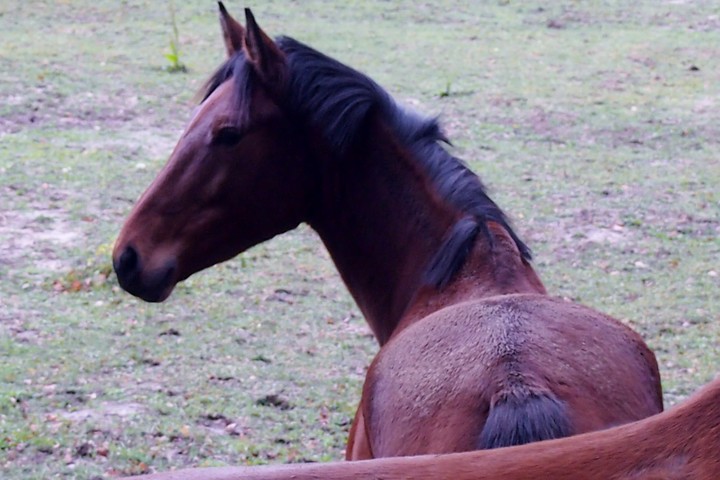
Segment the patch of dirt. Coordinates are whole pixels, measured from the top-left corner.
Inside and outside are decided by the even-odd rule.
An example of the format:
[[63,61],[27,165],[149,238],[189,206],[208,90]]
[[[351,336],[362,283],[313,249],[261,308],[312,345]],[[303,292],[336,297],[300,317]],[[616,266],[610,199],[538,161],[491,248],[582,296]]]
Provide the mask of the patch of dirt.
[[29,127],[50,126],[57,128],[88,128],[103,129],[128,123],[138,117],[138,113],[135,108],[140,100],[135,96],[128,96],[124,98],[121,92],[117,95],[124,100],[120,101],[107,95],[90,92],[84,92],[69,96],[56,92],[51,85],[42,84],[31,89],[25,95],[15,94],[10,96],[10,102],[5,105],[13,108],[0,117],[0,134],[7,133],[16,133]]
[[684,212],[654,209],[650,208],[644,216],[644,219],[647,223],[661,226],[668,236],[685,235],[699,239],[716,239],[720,233],[720,220],[710,211],[704,212],[700,211],[696,214],[689,214]]
[[15,266],[22,262],[32,262],[38,270],[59,271],[65,266],[63,259],[56,257],[55,248],[71,245],[80,235],[65,213],[58,209],[39,208],[25,211],[17,210],[0,211],[0,266]]
[[[595,73],[596,81],[599,82],[599,86],[602,90],[612,92],[623,92],[630,88],[632,88],[639,83],[637,78],[632,72],[617,70],[603,70]],[[638,60],[631,60],[637,63],[642,63],[646,64],[651,60],[645,59],[640,59]]]
[[567,129],[574,126],[578,123],[578,119],[577,115],[565,112],[547,110],[539,107],[535,107],[524,120],[524,122],[534,134],[548,139],[552,142],[559,143],[564,143],[567,133]]
[[612,129],[604,129],[588,132],[583,136],[582,140],[588,145],[592,145],[597,143],[608,146],[614,149],[623,146],[628,145],[643,146],[641,145],[649,146],[651,139],[644,138],[639,129],[631,126]]
[[618,225],[617,225],[610,229],[604,228],[589,228],[584,234],[583,240],[587,243],[608,244],[624,244],[629,242],[630,236],[624,228]]
[[573,249],[581,249],[591,244],[625,245],[631,242],[633,238],[631,232],[621,225],[617,224],[608,227],[589,224],[570,222],[556,222],[552,230],[562,239],[561,244],[573,245]]
[[[601,145],[613,148],[623,147],[656,149],[667,148],[668,140],[681,141],[690,144],[689,148],[700,148],[713,146],[720,137],[720,131],[715,124],[684,125],[671,118],[654,118],[626,124],[619,123],[610,128],[592,128],[583,122],[582,118],[577,114],[569,112],[535,106],[530,109],[517,110],[509,114],[490,115],[482,121],[506,126],[521,133],[552,144],[565,144],[570,140],[579,145]],[[622,90],[634,80],[630,77],[618,72],[604,74],[602,88],[610,90]],[[697,113],[704,113],[712,109],[715,103],[710,99],[704,99],[695,106]],[[490,104],[501,104],[502,99],[490,99]],[[514,100],[507,100],[509,106],[518,103]]]
[[528,15],[523,23],[530,25],[543,24],[550,29],[563,29],[573,24],[588,25],[599,22],[599,20],[594,18],[588,14],[571,8],[563,7],[558,9],[541,6],[528,10]]
[[[112,150],[122,157],[135,162],[133,167],[138,170],[157,170],[171,154],[179,136],[182,132],[181,128],[173,128],[157,129],[149,126],[142,130],[122,131],[122,138],[103,138],[85,141],[82,146],[84,153],[91,153],[98,150]],[[134,123],[133,127],[138,126]]]
[[256,400],[256,404],[260,406],[264,406],[277,408],[281,410],[288,410],[293,408],[290,402],[280,394],[268,394]]
[[40,315],[37,311],[23,311],[11,308],[0,310],[0,336],[11,336],[16,342],[34,345],[42,344],[44,334],[36,329],[27,327],[28,321],[31,317]]
[[720,15],[710,15],[706,18],[698,21],[689,25],[689,29],[696,30],[706,32],[717,32],[720,28]]
[[218,435],[244,436],[247,429],[239,424],[237,420],[230,419],[221,414],[205,414],[199,419],[198,423],[207,430],[212,433]]
[[530,244],[537,243],[547,243],[555,245],[552,252],[562,258],[570,258],[576,255],[578,251],[582,251],[594,245],[604,245],[623,246],[631,244],[634,240],[634,233],[624,225],[620,218],[607,212],[584,209],[580,209],[571,216],[546,224],[539,230],[531,229],[526,232]]
[[97,422],[107,421],[108,417],[113,417],[126,418],[147,412],[146,407],[140,404],[131,402],[127,403],[116,403],[104,402],[99,407],[82,409],[70,412],[63,411],[53,412],[56,416],[75,423],[88,421]]
[[687,7],[702,9],[708,13],[712,12],[712,9],[708,9],[703,7],[702,3],[698,3],[685,0],[668,0],[667,4],[671,6],[676,6],[680,5],[687,8],[672,8],[668,9],[662,13],[652,15],[648,20],[648,25],[666,27],[676,25],[681,25],[690,30],[705,32],[717,32],[720,27],[720,15],[715,14],[703,15],[692,14],[688,11]]

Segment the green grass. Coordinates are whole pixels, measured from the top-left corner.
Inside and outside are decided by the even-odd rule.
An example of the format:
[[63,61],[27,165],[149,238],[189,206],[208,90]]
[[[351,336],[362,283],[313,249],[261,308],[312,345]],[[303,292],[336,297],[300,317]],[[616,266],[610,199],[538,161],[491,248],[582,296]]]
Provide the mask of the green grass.
[[[172,75],[165,71],[168,40],[173,29],[166,2],[12,2],[0,6],[0,464],[4,479],[95,478],[188,466],[340,459],[365,370],[377,348],[316,236],[304,226],[186,281],[164,305],[147,305],[120,291],[109,273],[111,244],[132,204],[168,156],[192,110],[192,97],[224,55],[214,2],[177,2],[175,19],[187,74]],[[678,402],[716,374],[720,309],[720,159],[719,7],[714,2],[588,1],[546,2],[393,2],[367,1],[350,3],[267,1],[253,10],[260,23],[270,34],[289,34],[371,75],[403,102],[429,114],[439,114],[458,154],[478,172],[534,250],[537,269],[553,294],[569,297],[622,319],[642,333],[660,360],[667,406]],[[230,4],[231,11],[239,15],[242,5]]]

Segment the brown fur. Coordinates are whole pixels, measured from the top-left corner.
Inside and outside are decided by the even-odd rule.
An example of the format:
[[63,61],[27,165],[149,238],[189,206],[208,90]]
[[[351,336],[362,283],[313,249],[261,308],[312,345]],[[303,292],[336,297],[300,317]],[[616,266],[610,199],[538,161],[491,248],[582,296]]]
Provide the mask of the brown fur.
[[[543,295],[531,294],[513,294],[456,304],[440,310],[414,323],[391,339],[376,358],[368,372],[363,394],[365,420],[372,435],[372,451],[376,457],[466,451],[476,448],[479,426],[483,425],[492,406],[502,395],[551,392],[565,404],[576,433],[596,430],[643,418],[660,405],[660,392],[654,389],[651,356],[639,336],[617,321],[585,307]],[[617,390],[620,382],[629,387],[619,395]],[[622,366],[606,358],[623,359]]]
[[501,449],[431,456],[401,457],[356,462],[258,467],[233,467],[183,470],[133,478],[140,480],[373,480],[532,480],[542,479],[565,480],[717,480],[720,476],[720,379],[714,381],[681,405],[671,410],[640,421],[606,430],[560,439]]
[[[358,118],[356,128],[339,128],[342,147],[333,148],[323,127],[310,122],[297,127],[298,115],[288,115],[287,87],[296,84],[303,71],[289,71],[292,58],[260,30],[249,11],[246,31],[224,11],[221,22],[231,60],[217,75],[209,92],[163,170],[133,209],[116,242],[113,261],[122,287],[149,301],[164,301],[178,281],[306,221],[325,243],[342,277],[382,347],[369,371],[347,450],[348,459],[450,452],[520,443],[600,429],[644,418],[662,410],[659,374],[654,356],[637,334],[610,317],[585,307],[550,297],[529,262],[530,254],[475,176],[438,144],[441,137],[434,122],[420,121],[389,102],[365,76],[341,68],[287,40],[285,44],[322,64],[356,81],[354,106],[376,95],[376,105]],[[240,37],[243,51],[235,51]]]

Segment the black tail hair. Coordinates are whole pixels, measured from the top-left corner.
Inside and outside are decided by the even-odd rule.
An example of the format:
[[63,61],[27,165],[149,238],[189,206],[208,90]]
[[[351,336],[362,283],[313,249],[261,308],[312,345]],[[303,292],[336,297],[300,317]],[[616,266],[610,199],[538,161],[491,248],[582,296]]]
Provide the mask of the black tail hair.
[[523,444],[531,442],[571,436],[574,432],[567,413],[565,404],[550,393],[536,393],[532,392],[522,395],[508,395],[498,400],[491,408],[487,419],[480,436],[478,448],[483,449],[490,449]]

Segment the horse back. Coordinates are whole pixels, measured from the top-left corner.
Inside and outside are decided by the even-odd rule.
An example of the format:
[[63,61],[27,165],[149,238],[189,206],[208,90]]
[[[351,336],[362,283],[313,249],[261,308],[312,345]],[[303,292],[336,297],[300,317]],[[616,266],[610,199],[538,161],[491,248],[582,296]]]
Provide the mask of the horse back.
[[[502,412],[512,415],[519,431],[536,428],[542,436],[543,415],[558,423],[548,438],[606,428],[647,417],[663,410],[658,368],[653,354],[636,333],[615,319],[584,306],[543,295],[517,294],[461,303],[442,309],[402,330],[383,347],[369,370],[363,393],[362,405],[370,446],[375,457],[463,451],[525,442],[512,440],[514,432],[502,432]],[[537,425],[526,416],[535,408]]]

